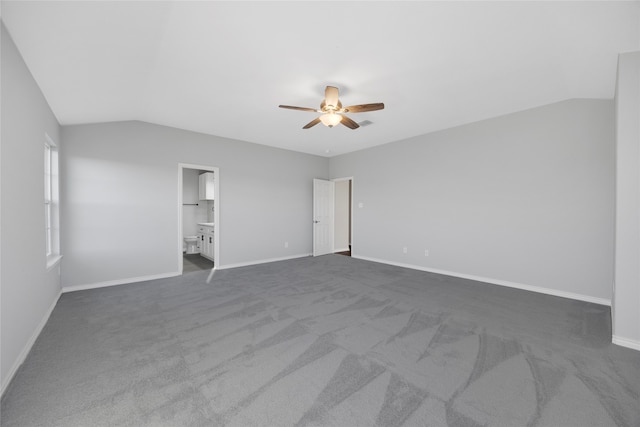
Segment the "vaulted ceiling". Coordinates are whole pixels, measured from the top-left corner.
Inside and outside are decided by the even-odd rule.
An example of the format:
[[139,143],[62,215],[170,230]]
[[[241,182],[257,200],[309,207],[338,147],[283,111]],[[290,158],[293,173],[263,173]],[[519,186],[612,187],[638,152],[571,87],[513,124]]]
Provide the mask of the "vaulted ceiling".
[[[138,120],[324,156],[332,156],[571,98],[613,98],[618,53],[640,50],[640,2],[512,2],[326,1],[190,2],[2,1],[1,13],[3,21],[61,124]],[[384,102],[385,110],[350,115],[356,122],[372,122],[354,131],[342,126],[329,128],[319,125],[305,131],[301,127],[316,117],[315,113],[278,109],[279,103],[318,108],[327,84],[339,87],[343,105]]]

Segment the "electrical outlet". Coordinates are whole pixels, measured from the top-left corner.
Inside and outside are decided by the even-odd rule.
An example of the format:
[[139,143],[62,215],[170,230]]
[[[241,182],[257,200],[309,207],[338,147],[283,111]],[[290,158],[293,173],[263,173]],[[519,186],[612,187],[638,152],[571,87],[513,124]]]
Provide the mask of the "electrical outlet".
[[406,254],[408,253],[408,251],[407,247],[403,247],[403,253]]
[[427,249],[425,249],[424,253],[425,257],[428,257],[429,255],[429,250]]
[[287,248],[288,248],[289,244],[289,242],[284,242],[284,247]]

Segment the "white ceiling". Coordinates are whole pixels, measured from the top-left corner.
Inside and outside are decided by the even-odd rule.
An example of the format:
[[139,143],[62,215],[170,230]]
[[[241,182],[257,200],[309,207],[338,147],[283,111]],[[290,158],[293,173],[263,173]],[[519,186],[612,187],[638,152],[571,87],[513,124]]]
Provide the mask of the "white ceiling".
[[[617,53],[640,50],[640,2],[401,2],[397,1],[315,2],[186,2],[2,1],[2,18],[56,116],[62,125],[123,120],[139,120],[324,156],[332,156],[571,98],[614,98]],[[368,119],[372,124],[353,131],[341,125],[332,129],[319,125],[305,131],[301,127],[316,117],[315,113],[278,109],[279,103],[318,108],[328,84],[339,86],[343,105],[384,102],[385,110],[350,115],[357,123]]]

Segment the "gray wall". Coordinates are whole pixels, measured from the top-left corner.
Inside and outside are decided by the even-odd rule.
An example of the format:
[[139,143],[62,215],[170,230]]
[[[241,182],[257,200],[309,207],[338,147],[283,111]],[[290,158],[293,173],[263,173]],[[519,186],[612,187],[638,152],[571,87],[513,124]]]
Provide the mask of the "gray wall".
[[613,266],[614,190],[614,103],[607,100],[570,100],[332,158],[330,164],[332,177],[354,176],[354,195],[353,251],[355,256],[484,279],[496,283],[535,288],[555,294],[608,303],[612,296]]
[[220,219],[217,229],[220,241],[220,267],[309,254],[312,250],[312,178],[328,178],[328,159],[254,144],[175,129],[142,122],[115,122],[115,123],[66,126],[62,129],[65,148],[62,158],[63,221],[61,225],[64,257],[62,280],[64,287],[85,286],[178,272],[178,163],[218,167]]
[[57,267],[46,270],[44,200],[44,154],[45,132],[60,147],[60,129],[57,121],[2,23],[1,34],[1,80],[2,94],[1,118],[0,202],[1,264],[0,282],[1,302],[1,359],[0,378],[3,391],[40,331],[60,293],[60,281]]
[[640,215],[640,56],[640,52],[621,54],[619,58],[616,104],[617,181],[616,190],[616,232],[615,295],[613,303],[613,341],[640,350]]

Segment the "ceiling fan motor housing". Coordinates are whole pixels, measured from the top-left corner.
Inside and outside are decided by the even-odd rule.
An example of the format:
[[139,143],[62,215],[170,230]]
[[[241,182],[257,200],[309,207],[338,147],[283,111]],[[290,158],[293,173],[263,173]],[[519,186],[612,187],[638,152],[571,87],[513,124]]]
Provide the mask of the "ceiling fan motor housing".
[[325,100],[323,100],[320,106],[320,109],[324,112],[336,112],[342,109],[342,104],[338,99],[337,105],[335,106],[331,105],[327,105]]

